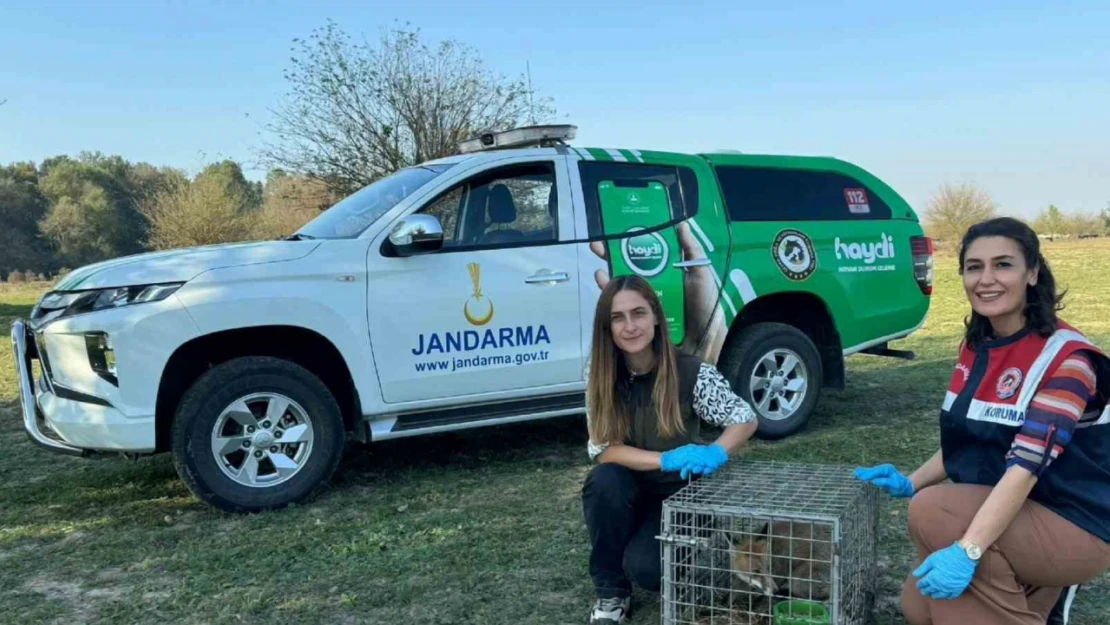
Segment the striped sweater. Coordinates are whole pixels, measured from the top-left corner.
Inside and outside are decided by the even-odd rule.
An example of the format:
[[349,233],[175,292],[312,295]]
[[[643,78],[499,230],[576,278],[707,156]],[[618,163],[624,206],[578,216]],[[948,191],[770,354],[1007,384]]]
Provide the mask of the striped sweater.
[[[1006,468],[1018,465],[1040,476],[1064,451],[1070,441],[1078,423],[1095,398],[1096,376],[1091,360],[1083,351],[1077,351],[1065,360],[1053,375],[1043,383],[1034,397],[1025,416],[1024,423],[1015,437],[1013,444],[1006,457]],[[1047,445],[1051,445],[1051,450],[1046,450]]]

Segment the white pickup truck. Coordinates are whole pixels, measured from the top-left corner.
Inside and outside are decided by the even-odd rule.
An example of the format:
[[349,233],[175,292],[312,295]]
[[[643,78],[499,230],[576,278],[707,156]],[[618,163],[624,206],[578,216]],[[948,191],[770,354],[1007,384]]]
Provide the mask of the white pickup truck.
[[[659,282],[676,342],[716,363],[758,411],[763,437],[785,436],[804,426],[822,385],[841,385],[844,355],[863,351],[898,356],[885,343],[919,328],[929,305],[932,248],[908,206],[891,189],[858,168],[838,160],[568,148],[574,127],[533,127],[483,137],[457,155],[397,171],[346,198],[283,240],[242,243],[142,254],[83,267],[66,276],[12,327],[24,425],[32,440],[54,451],[79,455],[172,453],[181,477],[198,497],[225,510],[257,511],[308,499],[328,482],[340,461],[347,435],[365,442],[584,413],[584,372],[595,305],[606,275],[630,269]],[[782,217],[747,214],[749,204],[735,199],[760,179],[774,182],[760,198],[802,187],[780,179],[784,172],[812,176],[810,207],[785,197],[783,204],[811,212],[793,217],[770,204],[749,205]],[[635,228],[610,231],[624,210],[641,222]]]

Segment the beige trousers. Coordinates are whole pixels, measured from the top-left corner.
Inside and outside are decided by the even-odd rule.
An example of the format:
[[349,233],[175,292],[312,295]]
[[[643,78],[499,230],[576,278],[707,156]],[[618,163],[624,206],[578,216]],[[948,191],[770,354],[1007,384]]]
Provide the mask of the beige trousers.
[[929,554],[951,545],[962,536],[991,491],[990,487],[947,483],[925,488],[915,495],[909,506],[909,529],[918,557],[903,586],[902,603],[905,618],[913,625],[1043,625],[1064,587],[1087,582],[1110,568],[1110,544],[1087,532],[1036,502],[1027,501],[996,543],[986,550],[969,587],[955,600],[934,600],[921,594],[916,585],[918,580],[912,573]]

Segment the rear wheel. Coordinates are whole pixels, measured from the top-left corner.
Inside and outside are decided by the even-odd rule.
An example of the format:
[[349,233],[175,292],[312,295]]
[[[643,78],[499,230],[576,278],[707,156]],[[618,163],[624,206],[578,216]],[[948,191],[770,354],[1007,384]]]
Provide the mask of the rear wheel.
[[253,512],[279,508],[314,497],[329,482],[341,459],[345,435],[339,406],[325,385],[308,370],[288,361],[264,357],[244,357],[219,365],[201,376],[183,397],[173,424],[172,448],[176,470],[196,497],[229,512]]
[[809,337],[793,326],[776,323],[758,323],[742,330],[728,360],[722,367],[722,372],[732,383],[742,397],[750,403],[758,415],[760,423],[756,436],[765,439],[778,439],[794,434],[806,425],[818,400],[823,378],[822,364],[818,350]]

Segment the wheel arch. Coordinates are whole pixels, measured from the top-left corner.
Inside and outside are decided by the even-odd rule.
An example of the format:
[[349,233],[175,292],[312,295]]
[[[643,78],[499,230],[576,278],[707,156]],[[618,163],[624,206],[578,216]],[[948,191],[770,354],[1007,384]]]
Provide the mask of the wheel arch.
[[809,337],[816,347],[821,357],[823,374],[822,386],[839,389],[844,387],[845,371],[842,342],[834,320],[826,303],[817,295],[807,292],[781,292],[762,296],[746,304],[740,311],[730,327],[721,351],[720,360],[723,365],[740,356],[735,353],[744,329],[761,322],[774,322],[793,326]]
[[354,431],[362,412],[361,401],[349,367],[336,346],[328,339],[317,332],[300,326],[284,325],[266,325],[218,331],[197,337],[179,346],[169,358],[160,378],[155,412],[156,422],[156,451],[161,452],[170,450],[170,439],[177,408],[185,393],[201,375],[213,367],[234,358],[248,356],[267,356],[285,359],[304,367],[320,378],[334,396],[340,408],[346,432]]

